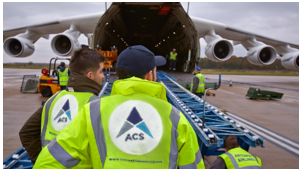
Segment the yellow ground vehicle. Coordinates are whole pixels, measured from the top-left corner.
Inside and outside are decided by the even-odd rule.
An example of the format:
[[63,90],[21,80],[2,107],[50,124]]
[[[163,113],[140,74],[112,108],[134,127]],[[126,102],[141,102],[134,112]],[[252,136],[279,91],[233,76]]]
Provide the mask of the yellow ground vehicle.
[[[43,97],[49,97],[56,93],[56,92],[60,91],[59,81],[59,77],[56,73],[57,70],[56,65],[57,60],[69,60],[70,62],[70,58],[61,58],[55,57],[57,58],[51,58],[49,65],[49,69],[42,69],[42,71],[41,71],[43,75],[41,75],[38,86],[38,92],[42,94]],[[53,69],[51,72],[52,62],[53,60]]]
[[106,57],[106,61],[103,63],[104,67],[104,69],[116,70],[116,64],[118,56],[117,51],[119,50],[105,51],[104,51],[100,49],[96,49],[97,51],[101,53]]

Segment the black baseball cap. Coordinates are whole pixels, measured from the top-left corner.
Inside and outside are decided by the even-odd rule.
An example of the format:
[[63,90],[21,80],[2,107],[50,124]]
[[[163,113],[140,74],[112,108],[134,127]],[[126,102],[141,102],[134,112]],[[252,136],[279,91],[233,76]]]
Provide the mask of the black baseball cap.
[[116,69],[121,68],[127,69],[129,72],[131,76],[140,76],[145,74],[151,70],[156,66],[161,66],[165,64],[166,63],[166,59],[162,56],[155,56],[154,53],[145,47],[141,45],[134,45],[136,46],[132,46],[128,47],[119,54],[117,61]]

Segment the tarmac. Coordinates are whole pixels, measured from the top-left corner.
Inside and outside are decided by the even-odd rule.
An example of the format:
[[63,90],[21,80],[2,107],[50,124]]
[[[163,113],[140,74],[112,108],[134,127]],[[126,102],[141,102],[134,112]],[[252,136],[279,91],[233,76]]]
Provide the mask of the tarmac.
[[[291,76],[254,76],[222,75],[222,82],[221,87],[217,90],[212,92],[216,96],[206,96],[206,101],[211,104],[219,108],[226,108],[229,116],[238,121],[244,126],[264,139],[264,147],[249,148],[250,153],[261,158],[264,169],[299,169],[299,77]],[[3,160],[22,146],[19,137],[19,131],[28,118],[41,106],[41,102],[48,99],[43,97],[39,93],[33,94],[25,94],[20,92],[20,88],[23,76],[31,74],[41,75],[41,70],[29,69],[3,69]],[[278,100],[254,100],[245,97],[250,87],[258,88],[262,90],[266,90],[283,93],[282,99]],[[193,75],[188,73],[172,72],[166,71],[180,82],[192,82]],[[219,75],[204,75],[206,79],[205,82],[217,82]],[[206,165],[207,169],[214,162],[216,156],[204,157],[208,163]],[[232,87],[229,86],[232,79]],[[111,79],[117,78],[112,76]]]

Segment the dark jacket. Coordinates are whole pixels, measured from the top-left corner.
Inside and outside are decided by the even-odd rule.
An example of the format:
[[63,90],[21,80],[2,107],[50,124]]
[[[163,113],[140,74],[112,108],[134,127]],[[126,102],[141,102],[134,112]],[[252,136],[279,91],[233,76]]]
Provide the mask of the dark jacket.
[[[23,146],[26,150],[28,153],[30,158],[33,163],[34,164],[39,154],[42,149],[41,138],[41,119],[43,108],[43,106],[41,106],[26,122],[21,129],[19,133],[20,139]],[[67,85],[67,87],[73,87],[74,91],[77,92],[91,92],[97,96],[98,94],[101,90],[101,85],[98,84],[94,81],[82,75],[75,73],[71,73]]]
[[214,161],[213,165],[209,168],[212,169],[227,169],[226,165],[223,159],[219,157]]
[[[196,91],[198,87],[199,82],[199,78],[197,76],[194,76],[193,80],[193,84],[192,91],[190,92],[195,93],[196,93]],[[194,74],[196,75],[198,73]]]

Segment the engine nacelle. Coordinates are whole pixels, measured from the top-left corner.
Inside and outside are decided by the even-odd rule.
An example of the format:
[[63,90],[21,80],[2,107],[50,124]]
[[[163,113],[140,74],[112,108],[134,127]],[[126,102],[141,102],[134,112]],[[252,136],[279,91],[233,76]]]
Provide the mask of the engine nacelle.
[[14,37],[10,37],[5,40],[4,45],[4,49],[7,54],[14,57],[25,57],[29,56],[33,54],[35,50],[35,47],[32,41],[28,39],[16,36]]
[[295,70],[299,70],[299,52],[293,52],[295,53],[290,53],[284,54],[282,58],[281,57],[281,62],[282,66],[288,69]]
[[233,52],[233,46],[231,42],[227,40],[223,39],[216,39],[208,43],[205,49],[205,53],[207,57],[208,58],[213,61],[218,62],[224,61],[228,60],[231,56]]
[[266,45],[262,45],[260,46],[254,47],[249,50],[247,56],[248,61],[253,64],[259,66],[269,65],[273,63],[276,59],[277,54],[275,49],[271,46]]
[[63,33],[57,35],[52,39],[51,43],[51,47],[54,53],[60,56],[70,56],[74,53],[73,52],[81,48],[81,46],[77,39],[78,38],[75,38],[71,35]]

